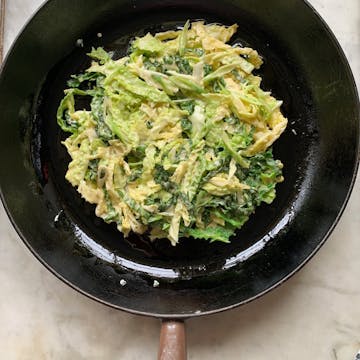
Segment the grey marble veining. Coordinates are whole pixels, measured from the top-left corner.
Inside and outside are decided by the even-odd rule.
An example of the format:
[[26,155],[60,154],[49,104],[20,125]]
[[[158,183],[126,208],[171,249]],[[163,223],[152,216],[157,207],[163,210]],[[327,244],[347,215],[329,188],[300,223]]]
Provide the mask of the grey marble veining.
[[[189,358],[199,360],[231,359],[260,360],[266,359],[289,360],[353,360],[360,347],[360,263],[357,258],[360,253],[360,184],[358,180],[343,217],[328,241],[318,255],[299,273],[282,286],[259,300],[239,309],[209,317],[188,321]],[[1,207],[0,212],[0,320],[0,359],[15,360],[122,359],[126,360],[155,359],[157,350],[159,324],[157,320],[140,318],[107,308],[80,295],[60,282],[37,262],[20,241]],[[358,85],[360,85],[360,1],[312,0],[312,4],[326,20],[342,45],[352,67]],[[7,0],[5,49],[8,49],[20,29],[42,0]]]

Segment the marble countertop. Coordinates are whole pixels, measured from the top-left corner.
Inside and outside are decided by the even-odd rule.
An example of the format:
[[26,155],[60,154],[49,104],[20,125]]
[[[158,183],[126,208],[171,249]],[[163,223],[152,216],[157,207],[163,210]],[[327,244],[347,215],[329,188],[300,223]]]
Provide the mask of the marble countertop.
[[[251,359],[302,360],[306,359],[327,360],[353,360],[360,349],[360,263],[358,259],[360,252],[360,183],[358,179],[346,210],[334,232],[315,258],[301,271],[282,286],[260,299],[246,306],[225,313],[187,321],[189,359]],[[125,360],[156,359],[159,331],[159,320],[138,317],[108,308],[84,297],[62,283],[38,263],[21,242],[0,205],[0,320],[0,358],[7,360],[121,359]],[[356,0],[311,0],[311,2],[328,23],[341,43],[349,60],[359,87],[360,85],[360,2]],[[5,49],[8,49],[19,30],[35,9],[41,4],[43,0],[8,0],[5,29]]]

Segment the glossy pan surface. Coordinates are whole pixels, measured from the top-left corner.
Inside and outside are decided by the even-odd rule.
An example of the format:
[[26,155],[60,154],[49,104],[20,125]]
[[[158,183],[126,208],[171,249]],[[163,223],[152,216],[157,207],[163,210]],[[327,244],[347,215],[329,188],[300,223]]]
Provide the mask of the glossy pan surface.
[[[65,282],[86,295],[108,305],[134,313],[169,318],[189,317],[225,310],[250,301],[280,284],[303,265],[323,243],[335,225],[347,201],[357,169],[359,140],[359,101],[352,75],[343,53],[330,31],[310,6],[299,0],[278,0],[267,2],[260,0],[225,1],[177,0],[158,1],[80,0],[65,3],[60,0],[49,0],[38,12],[23,30],[7,57],[0,76],[0,157],[1,161],[0,174],[2,198],[9,215],[23,240],[40,261]],[[124,240],[114,227],[102,223],[94,214],[94,207],[86,204],[64,178],[69,158],[61,142],[65,136],[56,125],[56,110],[70,75],[85,69],[90,64],[86,54],[94,46],[102,46],[120,56],[125,54],[130,40],[135,36],[175,28],[189,19],[199,19],[226,24],[239,23],[239,30],[232,40],[257,49],[266,61],[259,73],[263,78],[263,87],[284,101],[283,111],[289,120],[288,129],[274,147],[274,155],[283,161],[285,182],[278,186],[278,195],[273,204],[260,207],[229,245],[209,243],[185,238],[176,249],[163,240],[151,244],[145,239],[134,236]],[[127,286],[120,286],[120,280],[126,280]],[[161,284],[154,288],[154,279]]]

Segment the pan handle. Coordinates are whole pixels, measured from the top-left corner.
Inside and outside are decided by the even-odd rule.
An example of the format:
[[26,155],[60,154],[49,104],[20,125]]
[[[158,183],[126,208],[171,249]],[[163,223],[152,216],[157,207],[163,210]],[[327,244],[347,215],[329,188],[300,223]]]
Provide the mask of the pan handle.
[[163,320],[162,323],[160,338],[159,353],[158,360],[186,360],[187,358],[186,342],[185,323],[179,320]]

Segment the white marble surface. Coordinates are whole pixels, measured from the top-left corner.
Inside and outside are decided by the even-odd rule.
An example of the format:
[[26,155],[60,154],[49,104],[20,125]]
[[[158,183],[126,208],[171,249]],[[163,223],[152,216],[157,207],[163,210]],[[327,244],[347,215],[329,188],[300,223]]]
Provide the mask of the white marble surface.
[[[246,306],[229,312],[189,321],[188,325],[189,359],[230,359],[261,360],[265,359],[288,360],[353,360],[360,347],[360,257],[360,182],[358,181],[342,219],[326,244],[315,258],[299,273],[282,286],[261,299]],[[1,206],[0,214],[0,359],[11,360],[53,359],[57,360],[96,359],[156,359],[159,325],[157,320],[137,317],[107,308],[80,295],[63,284],[41,266],[24,247],[9,222]],[[348,57],[359,86],[360,79],[360,0],[312,0],[311,2],[328,23],[339,39]],[[6,50],[23,24],[42,0],[8,0],[6,22]]]

